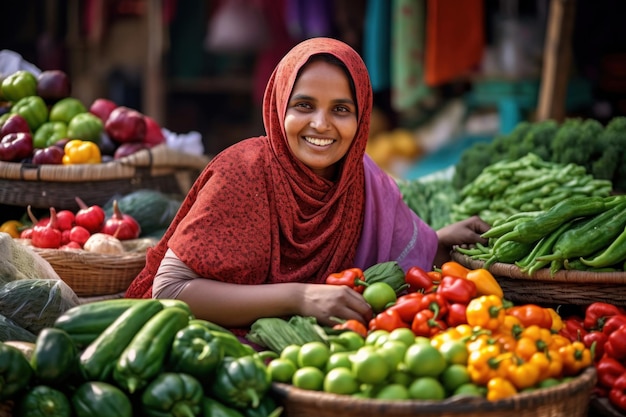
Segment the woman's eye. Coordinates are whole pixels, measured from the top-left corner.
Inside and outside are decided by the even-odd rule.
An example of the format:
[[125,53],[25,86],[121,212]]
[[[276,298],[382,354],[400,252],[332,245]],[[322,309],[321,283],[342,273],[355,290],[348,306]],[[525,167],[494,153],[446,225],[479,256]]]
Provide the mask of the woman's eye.
[[311,107],[312,106],[308,103],[304,102],[299,102],[294,105],[294,107],[306,109],[310,109]]

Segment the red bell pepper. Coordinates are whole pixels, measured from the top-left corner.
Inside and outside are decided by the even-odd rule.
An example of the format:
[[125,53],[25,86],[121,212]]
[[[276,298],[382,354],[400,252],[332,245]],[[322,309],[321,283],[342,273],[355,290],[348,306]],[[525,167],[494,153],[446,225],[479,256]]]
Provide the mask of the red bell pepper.
[[548,310],[535,304],[522,304],[524,305],[514,306],[507,309],[506,313],[515,317],[519,320],[524,327],[528,327],[532,325],[536,325],[542,328],[550,329],[552,325],[552,317]]
[[583,323],[583,319],[579,317],[573,316],[563,321],[563,328],[559,332],[559,334],[567,338],[572,342],[577,341],[582,341],[584,337],[588,332],[585,328]]
[[427,309],[421,311],[416,314],[411,325],[411,329],[416,336],[429,337],[433,336],[441,331],[446,329],[446,325],[444,321],[437,318],[435,314],[432,310]]
[[441,294],[435,293],[424,294],[419,303],[420,305],[420,310],[424,310],[427,309],[433,311],[437,319],[444,319],[447,314],[449,309],[449,305],[445,298]]
[[343,285],[347,286],[360,293],[362,293],[365,288],[365,282],[363,272],[360,268],[350,268],[339,272],[330,274],[326,279],[326,284],[333,285]]
[[440,284],[437,288],[436,292],[442,295],[449,303],[459,303],[468,304],[477,294],[476,285],[471,281],[462,278],[458,278],[450,276],[444,276],[441,281]]
[[415,292],[420,291],[425,293],[429,292],[433,289],[434,285],[433,281],[430,275],[426,271],[421,268],[417,266],[413,266],[407,270],[405,276],[405,280],[408,285],[409,283],[408,292]]
[[467,324],[467,318],[466,313],[467,305],[460,303],[453,303],[449,305],[447,319],[446,317],[446,322],[448,327],[455,327],[462,324]]
[[610,334],[626,323],[626,315],[620,315],[616,315],[611,317],[605,322],[603,327],[602,332],[608,336]]
[[609,356],[605,356],[600,359],[596,365],[596,367],[598,378],[598,383],[604,387],[609,389],[614,386],[615,382],[618,377],[626,372],[626,369],[622,363],[613,358]]
[[626,411],[626,373],[622,373],[615,381],[609,393],[609,399],[611,404],[623,411]]
[[618,360],[622,360],[626,359],[626,325],[620,327],[608,336],[607,340],[604,346],[606,354]]
[[409,324],[403,321],[397,311],[386,309],[380,313],[370,320],[369,326],[369,330],[372,331],[381,329],[390,332],[397,328],[410,328]]
[[594,352],[594,361],[598,361],[603,357],[605,349],[604,346],[607,339],[607,335],[602,332],[597,330],[593,330],[584,335],[582,340],[586,347],[590,349]]
[[624,311],[620,308],[610,303],[598,302],[594,302],[586,308],[583,326],[588,330],[595,329],[602,330],[605,323],[610,317],[617,315],[624,314]]
[[413,319],[418,312],[423,309],[421,301],[425,294],[418,292],[410,293],[401,296],[397,299],[395,304],[387,308],[387,310],[391,310],[397,312],[404,322],[411,323]]

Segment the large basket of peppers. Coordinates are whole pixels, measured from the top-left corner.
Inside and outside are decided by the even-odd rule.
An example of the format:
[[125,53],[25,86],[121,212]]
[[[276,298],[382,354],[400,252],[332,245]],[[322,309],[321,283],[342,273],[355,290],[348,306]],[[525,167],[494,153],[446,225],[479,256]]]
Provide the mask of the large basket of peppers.
[[126,194],[141,189],[151,189],[170,194],[184,195],[190,188],[196,178],[209,161],[209,157],[202,155],[192,155],[174,150],[163,144],[149,149],[144,149],[119,159],[108,162],[61,165],[51,164],[38,164],[0,161],[0,200],[4,204],[19,206],[31,206],[37,208],[46,208],[53,206],[59,209],[70,209],[75,207],[74,197],[78,195],[88,204],[105,205],[115,194]]
[[[456,262],[447,262],[438,270],[428,272],[418,267],[409,268],[403,275],[390,265],[374,266],[376,273],[351,268],[328,277],[327,284],[348,286],[360,292],[373,309],[374,316],[361,333],[349,327],[330,341],[329,355],[319,362],[320,355],[310,356],[312,345],[302,345],[292,363],[298,364],[288,378],[280,372],[273,373],[273,391],[283,406],[287,417],[360,417],[364,415],[395,417],[421,416],[552,417],[587,416],[591,394],[597,380],[591,349],[579,340],[571,340],[559,333],[563,328],[561,317],[554,309],[532,304],[515,304],[506,299],[495,278],[485,268],[469,269]],[[386,282],[400,293],[383,300],[370,297],[369,290]],[[294,349],[284,348],[278,357],[288,361]],[[274,368],[271,361],[268,366],[271,372]],[[348,358],[341,363],[342,353]]]

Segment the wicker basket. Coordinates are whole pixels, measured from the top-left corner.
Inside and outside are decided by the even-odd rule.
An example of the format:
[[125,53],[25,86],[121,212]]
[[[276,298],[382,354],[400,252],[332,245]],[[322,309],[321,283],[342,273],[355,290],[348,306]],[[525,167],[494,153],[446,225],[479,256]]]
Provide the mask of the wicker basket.
[[[35,248],[31,246],[33,250],[49,262],[55,271],[74,291],[78,297],[90,298],[108,296],[107,298],[113,298],[118,297],[120,293],[124,293],[132,281],[143,268],[146,261],[146,248],[154,244],[155,239],[139,239],[135,240],[122,241],[128,252],[123,255],[111,255],[95,253],[82,250],[64,250]],[[28,241],[17,239],[27,245]]]
[[35,208],[48,208],[53,205],[57,210],[67,209],[77,210],[76,195],[89,205],[105,205],[115,194],[126,194],[141,189],[152,189],[169,194],[186,194],[201,171],[209,161],[209,157],[202,155],[192,155],[176,151],[163,144],[150,149],[145,149],[115,161],[98,164],[60,165],[40,165],[6,162],[0,162],[0,201],[5,205],[25,206],[30,205]]
[[481,398],[452,398],[441,401],[399,401],[364,399],[299,389],[287,384],[273,383],[272,392],[284,409],[283,417],[359,417],[368,416],[405,417],[413,416],[428,417],[473,417],[582,417],[587,416],[591,392],[596,382],[596,372],[594,367],[589,367],[582,374],[571,381],[552,387],[516,395],[507,399],[491,402]]
[[[532,277],[524,273],[514,264],[493,263],[488,270],[496,277],[503,290],[505,297],[514,302],[524,303],[569,304],[582,306],[597,302],[606,302],[621,306],[626,306],[626,272],[594,272],[570,270],[561,270],[551,277],[548,268],[537,271]],[[480,268],[485,263],[454,251],[451,258],[469,268]]]

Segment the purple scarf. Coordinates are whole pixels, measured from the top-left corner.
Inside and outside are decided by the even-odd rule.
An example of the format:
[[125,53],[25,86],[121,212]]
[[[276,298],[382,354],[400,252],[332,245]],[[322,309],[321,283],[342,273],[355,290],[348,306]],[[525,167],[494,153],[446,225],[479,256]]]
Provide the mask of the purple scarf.
[[434,258],[437,250],[438,240],[435,231],[424,222],[403,202],[401,193],[395,181],[369,158],[366,154],[364,158],[365,176],[365,215],[363,228],[355,259],[355,266],[365,270],[374,264],[389,261],[397,261],[405,271],[412,266],[418,266],[428,271],[432,270]]

